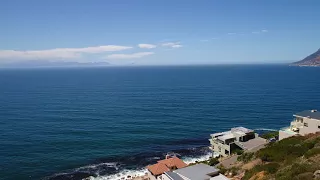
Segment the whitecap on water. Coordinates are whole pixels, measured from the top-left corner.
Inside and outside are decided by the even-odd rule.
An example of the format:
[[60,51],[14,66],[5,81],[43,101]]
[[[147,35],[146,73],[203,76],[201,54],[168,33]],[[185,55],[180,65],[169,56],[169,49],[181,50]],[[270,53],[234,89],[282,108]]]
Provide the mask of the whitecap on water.
[[86,178],[86,180],[114,180],[129,179],[127,178],[128,176],[133,177],[141,176],[145,175],[146,172],[147,174],[147,170],[143,168],[144,169],[131,170],[125,169],[121,171],[118,173],[112,175],[108,175],[93,177]]

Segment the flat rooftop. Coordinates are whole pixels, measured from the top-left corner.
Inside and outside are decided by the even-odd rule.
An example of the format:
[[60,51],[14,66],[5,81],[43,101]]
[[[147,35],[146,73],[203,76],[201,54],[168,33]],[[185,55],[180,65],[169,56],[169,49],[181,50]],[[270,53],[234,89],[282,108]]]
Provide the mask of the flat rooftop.
[[237,128],[233,128],[232,127],[231,132],[246,133],[245,134],[249,133],[254,132],[253,130],[243,127],[235,127]]
[[176,173],[172,172],[168,171],[170,172],[165,172],[166,175],[172,180],[185,180],[183,178]]
[[191,180],[209,180],[212,176],[220,174],[219,173],[219,169],[216,168],[205,164],[195,164],[197,165],[190,166],[180,169],[174,171],[174,172],[183,177],[187,178]]
[[307,117],[311,117],[309,118],[320,120],[320,112],[316,110],[306,110],[295,114],[296,116]]
[[210,180],[231,180],[225,176],[221,174],[220,174],[217,176],[211,177]]
[[226,134],[222,136],[217,137],[217,139],[221,140],[222,141],[226,141],[224,140],[235,138],[235,137],[231,132],[230,134]]
[[245,142],[241,142],[241,143],[244,147],[244,149],[248,150],[264,145],[267,143],[267,140],[263,138],[259,137],[257,137],[255,138]]
[[223,132],[211,134],[211,137],[215,137],[220,140],[224,141],[228,139],[235,138],[235,135],[243,136],[247,134],[247,133],[251,133],[255,131],[252,130],[244,127],[235,127],[237,128],[232,128],[230,129],[232,130]]

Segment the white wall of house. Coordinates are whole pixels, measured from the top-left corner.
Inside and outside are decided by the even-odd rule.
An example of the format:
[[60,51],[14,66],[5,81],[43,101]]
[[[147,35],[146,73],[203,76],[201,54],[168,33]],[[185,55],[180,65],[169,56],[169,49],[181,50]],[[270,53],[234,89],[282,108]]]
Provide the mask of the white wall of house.
[[304,117],[303,120],[303,125],[304,123],[303,129],[302,127],[299,131],[299,134],[304,135],[311,133],[319,132],[320,130],[320,120],[309,118],[308,117]]
[[156,177],[152,175],[150,171],[146,172],[148,173],[148,178],[149,176],[150,180],[157,180],[157,178]]
[[[220,143],[212,141],[211,146],[214,152],[216,152],[223,156],[229,156],[230,150],[230,146],[225,144]],[[226,149],[229,153],[227,154],[225,153]]]
[[162,180],[172,180],[165,174],[162,175]]
[[[173,180],[171,179],[165,174],[164,175],[163,173],[162,178],[161,180]],[[180,175],[181,178],[185,180],[191,180],[185,177]]]

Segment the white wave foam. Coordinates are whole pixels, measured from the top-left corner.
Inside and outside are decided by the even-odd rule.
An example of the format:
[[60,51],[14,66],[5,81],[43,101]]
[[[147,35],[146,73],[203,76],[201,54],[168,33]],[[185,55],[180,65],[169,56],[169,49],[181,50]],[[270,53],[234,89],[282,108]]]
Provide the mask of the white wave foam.
[[111,175],[100,176],[96,177],[90,177],[85,179],[92,180],[117,180],[128,179],[127,177],[129,176],[134,177],[146,175],[144,174],[148,172],[147,171],[146,169],[128,170],[127,169],[123,170],[118,173]]
[[[146,174],[147,172],[148,171],[144,168],[140,169],[132,170],[125,169],[121,171],[118,173],[112,175],[108,175],[93,177],[86,178],[86,180],[118,180],[129,179],[128,176],[135,177],[142,176]],[[209,159],[213,156],[214,157],[220,156],[218,155],[220,154],[208,152],[207,154],[201,156],[191,157],[186,156],[181,158],[186,164],[194,163],[197,161],[204,161]],[[157,159],[159,158],[157,157],[156,157]],[[110,165],[112,165],[111,163]]]
[[76,171],[80,171],[86,169],[94,169],[100,167],[98,166],[103,166],[112,167],[116,169],[117,171],[118,169],[118,167],[116,162],[111,162],[107,163],[104,163],[89,165],[81,167],[76,169]]
[[206,154],[201,156],[191,157],[182,157],[182,159],[185,163],[189,164],[191,163],[195,163],[196,161],[200,162],[198,161],[203,161],[208,160],[212,157],[217,157],[220,155],[214,152],[213,154],[210,152],[209,152]]

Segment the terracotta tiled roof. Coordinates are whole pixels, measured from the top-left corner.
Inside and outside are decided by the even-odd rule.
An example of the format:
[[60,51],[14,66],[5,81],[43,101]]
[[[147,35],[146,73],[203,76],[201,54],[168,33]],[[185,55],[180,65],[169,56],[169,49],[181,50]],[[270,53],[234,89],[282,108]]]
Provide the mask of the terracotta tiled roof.
[[161,163],[158,163],[153,165],[147,166],[147,168],[152,174],[156,176],[159,175],[163,174],[165,172],[170,171],[170,170],[166,165]]
[[180,168],[186,167],[188,165],[185,163],[180,159],[176,157],[173,157],[168,159],[158,161],[158,163],[160,163],[164,164],[168,167],[171,168],[175,167],[179,169]]
[[180,159],[176,157],[175,157],[167,159],[158,161],[158,163],[153,165],[147,166],[147,168],[152,174],[156,176],[159,175],[163,174],[163,173],[171,170],[177,168],[177,169],[182,168],[187,166],[187,164],[185,163]]

